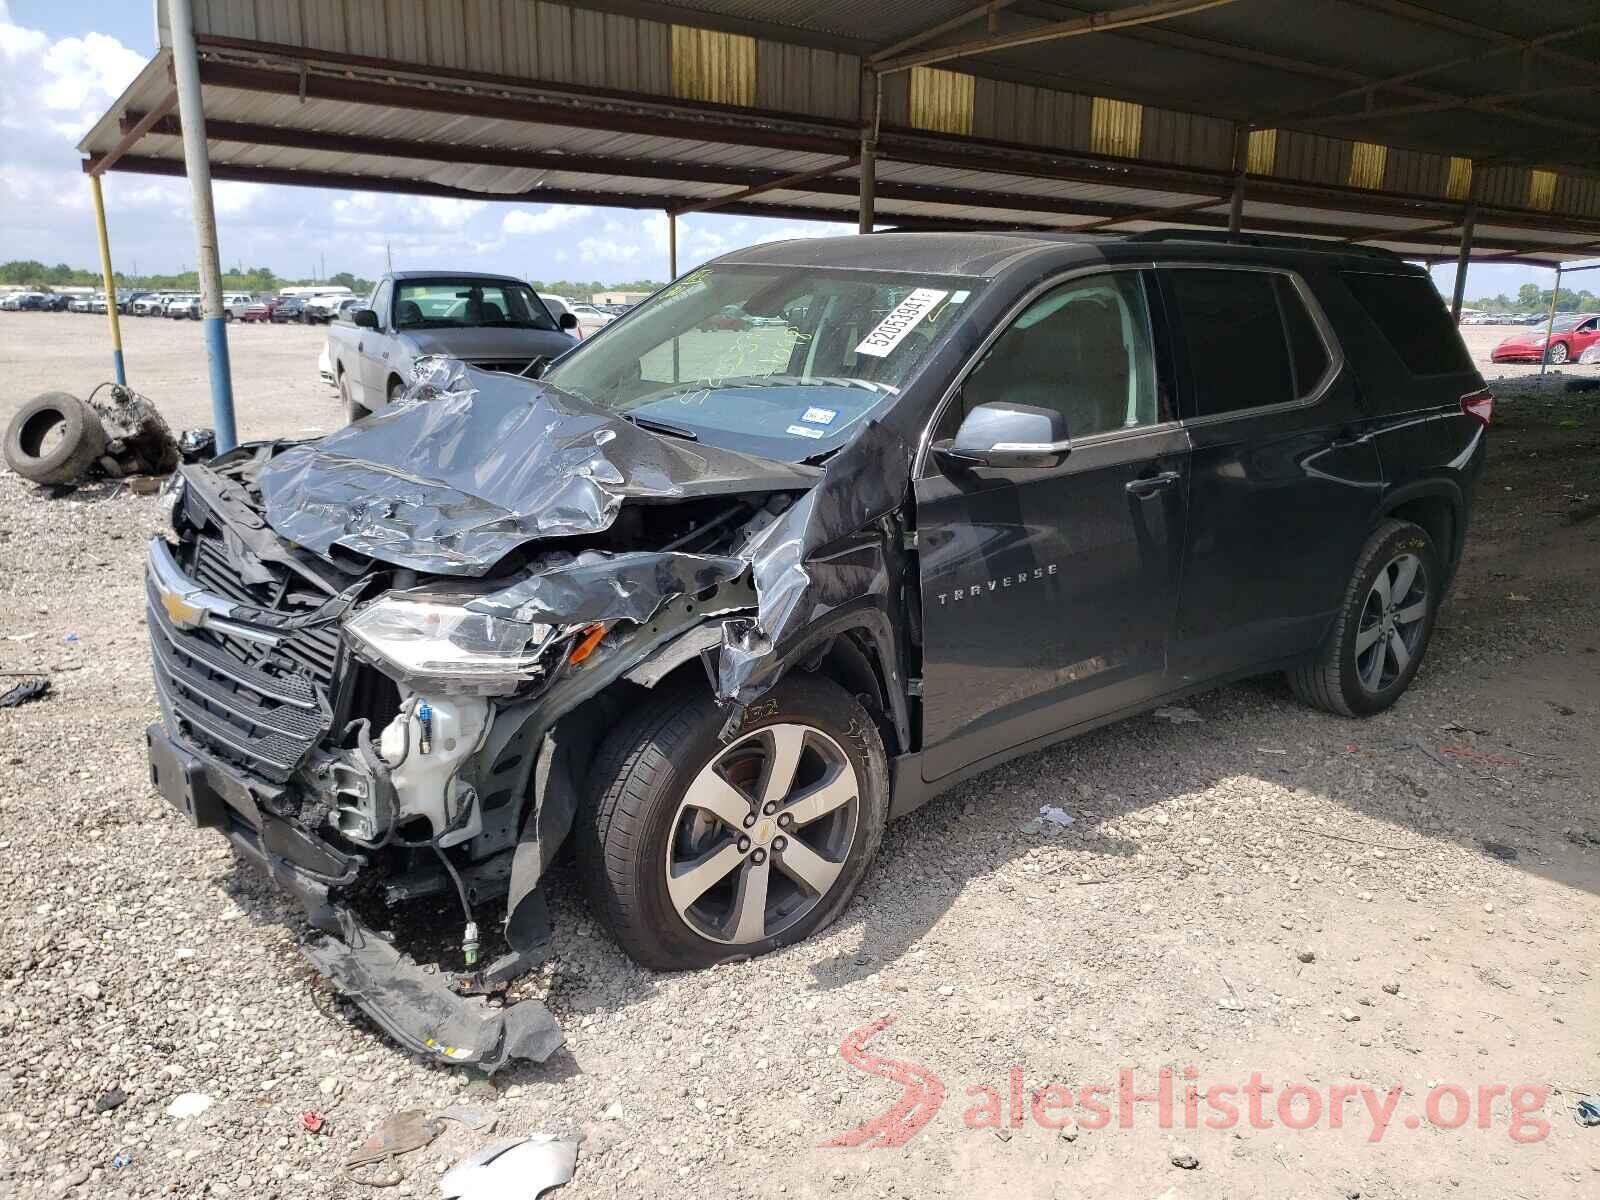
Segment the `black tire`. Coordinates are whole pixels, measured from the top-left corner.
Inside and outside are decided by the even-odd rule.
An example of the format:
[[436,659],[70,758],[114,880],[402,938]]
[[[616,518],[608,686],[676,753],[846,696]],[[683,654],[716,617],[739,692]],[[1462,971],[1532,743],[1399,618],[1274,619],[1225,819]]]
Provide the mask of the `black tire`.
[[[1334,624],[1314,658],[1286,674],[1295,695],[1310,705],[1345,717],[1364,717],[1386,710],[1404,693],[1419,668],[1431,636],[1437,612],[1448,579],[1429,533],[1414,523],[1393,519],[1384,521],[1363,546]],[[1376,687],[1363,680],[1357,646],[1369,600],[1379,575],[1403,556],[1412,555],[1421,561],[1417,573],[1422,579],[1424,610],[1404,667],[1390,675],[1384,661],[1377,663]]]
[[337,375],[337,385],[340,398],[344,406],[349,424],[371,415],[370,411],[354,399],[347,375],[344,371],[340,370]]
[[11,420],[5,436],[4,457],[9,467],[19,475],[37,484],[50,485],[77,482],[105,451],[106,441],[104,429],[96,411],[73,395],[62,392],[47,392],[23,405]]
[[[729,715],[702,688],[674,689],[653,698],[603,740],[586,783],[586,803],[575,820],[575,843],[583,880],[593,908],[626,953],[641,965],[660,970],[692,969],[752,957],[802,940],[834,921],[852,898],[879,846],[888,809],[888,776],[885,752],[875,723],[858,701],[838,685],[815,675],[788,675],[746,713],[740,728],[727,740],[720,735]],[[726,749],[766,726],[800,722],[828,735],[854,768],[858,797],[854,833],[835,880],[805,915],[768,938],[738,944],[712,940],[695,931],[674,906],[668,888],[666,856],[677,825],[680,801],[700,771]]]

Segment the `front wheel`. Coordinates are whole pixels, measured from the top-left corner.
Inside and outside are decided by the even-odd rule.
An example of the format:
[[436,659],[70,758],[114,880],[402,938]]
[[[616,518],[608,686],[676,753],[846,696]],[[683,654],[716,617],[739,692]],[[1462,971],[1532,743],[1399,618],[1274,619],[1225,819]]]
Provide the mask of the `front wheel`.
[[1343,716],[1367,716],[1387,709],[1403,694],[1414,677],[1430,639],[1445,580],[1439,556],[1427,531],[1412,523],[1393,519],[1385,521],[1370,537],[1359,557],[1338,617],[1314,660],[1287,673],[1292,688],[1302,701]]
[[626,952],[644,966],[666,970],[695,968],[756,955],[800,941],[835,920],[853,895],[880,843],[888,806],[887,758],[875,723],[858,701],[835,683],[815,676],[791,675],[750,708],[737,731],[723,738],[727,715],[707,693],[678,691],[654,698],[603,742],[588,781],[588,803],[576,822],[578,855],[593,907]]
[[1556,342],[1548,348],[1547,356],[1550,363],[1559,365],[1567,363],[1569,356],[1569,348],[1565,342]]

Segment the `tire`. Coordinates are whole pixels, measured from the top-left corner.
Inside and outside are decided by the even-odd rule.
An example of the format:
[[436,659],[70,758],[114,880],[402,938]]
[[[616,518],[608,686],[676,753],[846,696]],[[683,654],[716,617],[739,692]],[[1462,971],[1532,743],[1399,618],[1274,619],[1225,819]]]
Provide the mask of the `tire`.
[[[803,940],[832,922],[849,903],[880,844],[888,807],[888,776],[885,752],[876,725],[861,704],[840,686],[817,676],[797,674],[786,677],[746,713],[741,725],[726,741],[721,735],[728,716],[703,689],[675,689],[653,698],[602,742],[587,781],[585,803],[574,824],[580,870],[594,910],[629,957],[659,971],[689,969],[751,957]],[[798,768],[776,811],[753,808],[778,743],[803,746],[793,759]],[[720,802],[724,820],[689,802],[691,790]],[[781,823],[796,804],[810,804],[820,811],[794,825]],[[762,908],[739,903],[756,877],[763,881]],[[715,880],[704,892],[697,890],[689,862],[703,863],[698,881]],[[712,772],[713,766],[742,781],[737,788]],[[800,883],[805,875],[827,882],[821,890]],[[740,920],[741,914],[755,914],[759,924]],[[699,790],[707,778],[717,787]]]
[[[1437,609],[1446,585],[1446,575],[1429,533],[1413,523],[1392,519],[1384,521],[1363,546],[1332,629],[1312,660],[1286,673],[1293,692],[1308,704],[1342,716],[1361,717],[1387,710],[1404,693],[1418,670],[1432,634]],[[1396,585],[1406,588],[1404,596],[1392,597]],[[1416,614],[1410,622],[1404,619],[1407,612]]]
[[76,483],[105,451],[106,441],[104,429],[95,410],[73,395],[62,392],[47,392],[29,401],[13,417],[5,435],[4,456],[9,468],[38,485]]
[[225,323],[232,323],[235,319],[233,312],[228,309],[224,309],[224,319]]
[[353,423],[371,415],[370,411],[354,399],[346,373],[341,369],[337,376],[337,385],[340,398],[345,408],[348,423]]
[[1558,365],[1565,364],[1569,358],[1569,346],[1564,342],[1557,342],[1547,348],[1547,358],[1550,363]]

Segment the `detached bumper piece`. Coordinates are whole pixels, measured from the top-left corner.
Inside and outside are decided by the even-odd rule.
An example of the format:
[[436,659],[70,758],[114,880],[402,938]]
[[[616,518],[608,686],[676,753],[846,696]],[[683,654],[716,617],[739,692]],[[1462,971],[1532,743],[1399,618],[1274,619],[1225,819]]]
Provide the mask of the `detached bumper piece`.
[[542,1062],[565,1042],[559,1026],[544,1004],[529,999],[505,1008],[490,1008],[482,998],[461,996],[451,989],[448,975],[428,972],[355,917],[329,890],[353,881],[362,860],[345,855],[257,806],[250,786],[234,772],[172,739],[160,723],[147,728],[153,785],[196,826],[219,828],[242,858],[297,900],[319,932],[301,947],[302,955],[394,1039],[417,1053],[493,1072],[514,1058]]
[[395,1040],[420,1053],[494,1072],[512,1059],[545,1060],[565,1042],[558,1023],[542,1003],[528,999],[506,1008],[490,1009],[481,1001],[461,997],[450,988],[445,975],[428,973],[346,911],[339,912],[344,938],[327,936],[308,942],[300,948],[306,959],[358,1005]]

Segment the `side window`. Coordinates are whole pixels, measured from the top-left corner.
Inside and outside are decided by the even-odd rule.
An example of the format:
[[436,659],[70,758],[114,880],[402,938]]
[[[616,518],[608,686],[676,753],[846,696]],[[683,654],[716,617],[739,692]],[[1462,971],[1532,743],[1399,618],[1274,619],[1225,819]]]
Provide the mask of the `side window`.
[[1268,271],[1177,268],[1166,273],[1171,295],[1178,311],[1189,356],[1196,417],[1215,416],[1294,400],[1298,395],[1289,347],[1291,336],[1280,308],[1276,288],[1280,276]]
[[1341,276],[1347,287],[1414,376],[1467,372],[1474,368],[1439,292],[1429,277],[1348,271]]
[[1003,401],[1056,409],[1064,415],[1069,437],[1078,438],[1158,422],[1158,392],[1144,272],[1122,271],[1074,279],[1037,298],[995,341],[966,380],[958,400],[943,415],[936,437],[952,437],[965,414],[981,404]]

